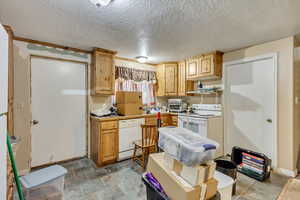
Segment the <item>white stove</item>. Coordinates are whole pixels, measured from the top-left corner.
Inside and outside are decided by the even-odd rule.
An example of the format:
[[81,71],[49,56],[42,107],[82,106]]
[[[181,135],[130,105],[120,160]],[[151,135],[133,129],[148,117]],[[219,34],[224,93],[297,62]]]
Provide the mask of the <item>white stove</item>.
[[185,128],[186,128],[204,137],[206,137],[211,139],[219,143],[220,147],[218,151],[217,152],[217,157],[223,155],[223,127],[222,108],[221,104],[193,104],[192,107],[192,111],[191,113],[181,114],[178,116],[178,127]]
[[193,104],[192,107],[192,114],[189,115],[191,116],[208,117],[218,117],[222,116],[222,105],[220,104]]
[[214,118],[222,118],[222,108],[221,104],[193,104],[192,107],[192,113],[180,114],[178,118],[178,126],[183,128],[187,128],[197,133],[199,133],[204,136],[206,136],[205,131],[202,129],[206,129],[206,125],[208,120]]

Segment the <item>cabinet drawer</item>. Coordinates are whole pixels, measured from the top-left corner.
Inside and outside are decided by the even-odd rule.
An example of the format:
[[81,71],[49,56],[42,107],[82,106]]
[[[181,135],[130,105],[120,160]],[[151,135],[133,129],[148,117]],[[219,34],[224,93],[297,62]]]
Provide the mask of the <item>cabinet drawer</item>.
[[105,130],[116,129],[118,128],[118,122],[116,121],[111,121],[107,122],[101,122],[101,130]]

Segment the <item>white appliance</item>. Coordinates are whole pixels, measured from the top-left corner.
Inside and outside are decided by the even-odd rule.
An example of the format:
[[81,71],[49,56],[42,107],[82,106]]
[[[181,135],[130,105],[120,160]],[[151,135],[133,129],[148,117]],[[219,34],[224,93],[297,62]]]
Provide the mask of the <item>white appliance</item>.
[[7,187],[7,154],[6,146],[7,124],[7,118],[6,114],[8,111],[8,37],[7,33],[0,23],[0,153],[0,164],[1,162],[0,169],[0,199],[6,199]]
[[187,104],[181,99],[168,99],[168,108],[170,112],[182,112],[186,111],[187,107]]
[[133,142],[142,139],[142,132],[141,125],[145,123],[145,119],[144,118],[140,118],[138,119],[120,120],[119,123],[119,155],[118,160],[122,160],[130,158],[133,154],[133,151],[134,147]]
[[193,104],[192,107],[193,112],[189,114],[180,114],[178,117],[178,127],[186,128],[202,136],[213,140],[219,143],[220,145],[219,149],[216,154],[216,158],[224,155],[224,138],[223,127],[222,106],[219,104]]

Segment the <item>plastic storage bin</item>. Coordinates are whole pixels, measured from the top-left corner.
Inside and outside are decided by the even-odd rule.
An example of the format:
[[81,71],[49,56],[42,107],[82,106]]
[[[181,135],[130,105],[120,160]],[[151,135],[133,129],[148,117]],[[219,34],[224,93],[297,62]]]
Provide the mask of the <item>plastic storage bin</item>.
[[181,162],[187,166],[194,166],[200,164],[204,164],[209,161],[213,160],[216,150],[220,146],[217,142],[201,136],[187,129],[175,127],[164,127],[159,129],[159,139],[158,146],[162,149],[172,157],[177,160]]
[[230,177],[220,172],[216,171],[215,172],[214,178],[218,181],[218,187],[217,185],[218,193],[219,191],[221,198],[219,199],[224,200],[231,200],[232,198],[232,190],[234,182],[234,180]]
[[58,165],[54,165],[40,170],[38,170],[20,178],[22,185],[25,199],[28,200],[63,200],[64,182],[64,177],[67,172],[68,171],[64,168]]

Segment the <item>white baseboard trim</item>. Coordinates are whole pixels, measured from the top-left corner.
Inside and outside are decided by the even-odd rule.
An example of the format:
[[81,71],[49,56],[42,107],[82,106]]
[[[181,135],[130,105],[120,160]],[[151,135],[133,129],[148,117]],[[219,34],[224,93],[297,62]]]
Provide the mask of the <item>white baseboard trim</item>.
[[282,175],[289,177],[291,177],[295,178],[297,176],[298,172],[298,170],[296,169],[292,170],[280,168],[276,168],[278,169],[275,169],[275,172]]

